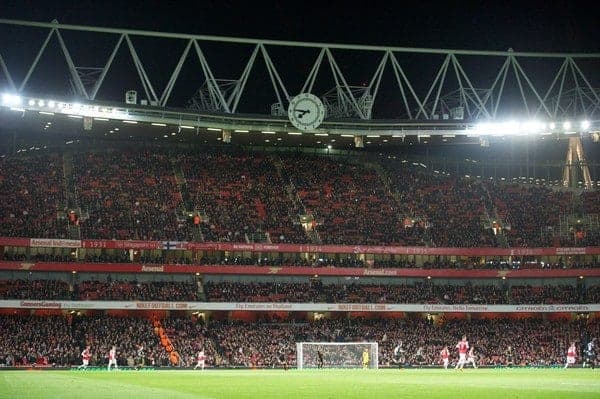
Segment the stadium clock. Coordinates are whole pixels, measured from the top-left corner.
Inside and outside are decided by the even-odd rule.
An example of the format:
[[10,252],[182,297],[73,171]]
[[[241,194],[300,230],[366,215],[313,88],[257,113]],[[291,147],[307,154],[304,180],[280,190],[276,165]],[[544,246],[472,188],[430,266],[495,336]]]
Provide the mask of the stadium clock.
[[302,93],[291,99],[288,109],[288,117],[293,126],[303,131],[308,131],[317,129],[323,121],[325,114],[325,107],[318,97],[309,93]]

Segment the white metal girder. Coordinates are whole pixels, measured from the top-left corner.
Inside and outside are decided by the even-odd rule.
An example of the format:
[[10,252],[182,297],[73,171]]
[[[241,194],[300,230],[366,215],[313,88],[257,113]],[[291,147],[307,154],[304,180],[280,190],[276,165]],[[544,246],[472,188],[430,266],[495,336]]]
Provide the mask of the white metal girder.
[[18,90],[20,92],[22,92],[26,85],[31,75],[35,69],[43,53],[55,30],[56,29],[52,27],[41,47],[36,56],[29,69]]
[[316,60],[312,67],[310,72],[302,88],[301,93],[312,93],[313,87],[323,58],[325,54],[325,48],[322,48],[318,55]]
[[[272,85],[277,97],[278,101],[283,110],[288,108],[286,106],[290,98],[287,90],[283,82],[264,45],[260,44],[261,53],[267,69]],[[283,93],[283,101],[281,95]]]
[[[512,58],[513,62],[513,66],[515,69],[515,73],[517,77],[519,84],[520,89],[521,87],[520,79],[518,79],[518,75],[517,70],[518,70],[525,80],[531,90],[546,112],[549,117],[551,114],[539,94],[535,87],[523,69],[514,56]],[[527,105],[526,106],[527,111],[529,115],[529,109]],[[526,98],[524,97],[525,105],[526,103]]]
[[[552,91],[564,69],[565,69],[568,63],[568,59],[565,58],[565,59],[561,65],[554,78],[551,84],[543,98],[541,102],[545,104],[548,98],[548,97]],[[538,114],[542,107],[542,104],[540,104],[537,109],[535,115],[536,117]],[[556,111],[551,115],[554,117],[556,116]]]
[[337,88],[341,87],[344,90],[338,90],[339,93],[343,93],[347,98],[361,119],[367,119],[362,110],[359,106],[357,101],[350,88],[343,74],[333,56],[327,47],[325,50],[334,78]]
[[[465,81],[472,94],[475,98],[477,100],[475,104],[478,109],[478,116],[482,111],[485,117],[490,117],[490,114],[485,105],[485,103],[480,97],[471,82],[468,76],[465,72],[462,66],[455,55],[452,53],[453,63],[455,68],[457,68],[464,78]],[[458,78],[460,82],[460,78],[456,77]]]
[[392,61],[393,70],[398,84],[400,88],[405,105],[406,109],[410,119],[413,119],[412,114],[410,110],[410,106],[407,100],[404,90],[402,82],[400,79],[401,76],[417,104],[419,108],[418,114],[422,112],[426,116],[426,112],[423,103],[419,99],[414,90],[393,52],[388,51]]
[[111,66],[114,59],[123,40],[125,36],[124,34],[121,34],[106,63],[102,70],[101,74],[96,83],[90,94],[90,99],[95,100],[98,92],[103,83],[107,73]]
[[[432,109],[430,115],[424,112],[423,116],[427,119],[432,118],[435,113],[439,99],[440,93],[444,82],[450,59],[450,53],[445,58],[434,80],[431,85],[423,102],[425,104],[427,104],[428,100],[436,86],[438,86],[438,88]],[[422,111],[419,111],[416,116],[416,119],[418,119]]]
[[141,81],[148,100],[158,103],[159,100],[149,78],[133,44],[130,39],[129,35],[125,35],[125,39],[127,44],[135,66]]
[[161,95],[159,102],[160,105],[164,107],[167,105],[168,100],[178,78],[183,65],[186,59],[192,44],[193,40],[189,40],[179,60],[172,73],[170,78]]
[[247,81],[255,61],[257,55],[259,51],[260,43],[255,46],[255,47],[246,66],[238,83],[232,93],[229,100],[234,102],[230,105],[231,109],[231,112],[234,113],[236,112],[239,101],[242,95]]
[[65,43],[59,30],[56,28],[56,35],[60,45],[62,51],[68,66],[74,86],[78,95],[86,99],[89,99],[89,96],[85,87],[82,82],[79,74],[75,66]]
[[[335,97],[328,91],[328,101],[336,103],[337,114],[345,118],[370,119],[379,90],[389,82],[384,75],[387,62],[391,62],[394,77],[399,89],[408,119],[430,119],[442,109],[446,111],[453,106],[461,106],[470,120],[500,118],[508,102],[504,93],[514,90],[521,96],[524,111],[529,115],[550,118],[594,115],[600,107],[599,92],[590,85],[590,79],[598,76],[585,76],[577,63],[581,59],[600,59],[600,54],[564,53],[543,53],[504,51],[477,51],[332,44],[231,38],[80,26],[5,20],[0,19],[0,24],[15,25],[49,29],[32,62],[27,61],[25,73],[16,73],[8,68],[4,58],[0,55],[0,67],[6,78],[6,88],[22,93],[32,90],[31,77],[45,61],[44,54],[54,33],[70,74],[70,80],[77,95],[96,102],[100,88],[106,87],[107,74],[124,39],[125,40],[147,99],[165,108],[180,77],[183,66],[193,45],[206,81],[202,89],[204,98],[215,112],[235,113],[259,52],[263,58],[277,101],[277,109],[285,109],[291,95],[286,87],[271,46],[314,48],[320,51],[304,82],[301,92],[312,92],[325,55],[335,83]],[[134,44],[138,36],[184,40],[185,47],[173,70],[169,72],[167,84],[160,93],[156,91]],[[103,68],[93,68],[93,76],[88,77],[81,67],[77,66],[63,35],[66,30],[120,35],[117,42]],[[217,79],[200,48],[199,40],[226,44],[235,43],[254,44],[254,49],[239,79],[231,82],[229,91],[223,88],[221,80]],[[423,102],[417,94],[395,54],[437,54],[446,56],[432,83],[428,84]],[[357,51],[368,51],[380,60],[367,86],[351,86],[332,53],[339,49]],[[497,74],[491,87],[479,85],[473,74],[469,76],[461,64],[458,55],[489,57],[503,56],[505,60]],[[530,78],[532,71],[524,71],[520,57],[560,60],[562,64],[552,79],[550,86],[539,83],[534,85]],[[454,91],[454,84],[446,81],[451,63],[458,90]],[[13,76],[25,76],[19,84],[14,83]],[[100,61],[88,60],[91,65],[101,65],[104,61],[101,57]],[[507,80],[509,68],[514,77]]]
[[229,113],[231,112],[229,104],[227,103],[221,90],[203,53],[197,41],[195,39],[193,42],[194,48],[198,57],[201,67],[203,71],[209,92],[209,94],[212,98],[214,103],[219,103],[222,108],[225,112]]
[[507,51],[491,51],[448,49],[417,48],[390,46],[359,45],[353,44],[331,44],[319,42],[302,42],[258,39],[190,34],[111,28],[66,24],[26,21],[22,20],[0,19],[0,24],[15,25],[44,28],[59,28],[63,30],[69,30],[130,35],[131,36],[141,36],[189,40],[194,39],[202,41],[207,41],[227,43],[253,44],[255,45],[261,43],[265,45],[320,48],[351,50],[382,51],[428,54],[441,54],[446,55],[450,53],[461,55],[504,56],[513,55],[519,57],[562,58],[568,56],[575,58],[600,58],[600,53],[550,53]]
[[369,85],[367,89],[363,95],[362,102],[364,103],[365,98],[367,95],[371,95],[371,103],[368,110],[368,118],[366,119],[371,119],[372,115],[372,108],[378,93],[379,88],[381,81],[389,56],[388,52],[384,52],[384,54],[373,76],[370,81]]
[[0,66],[12,90],[15,91],[16,87],[12,78],[10,74],[3,58],[1,54],[0,55]]

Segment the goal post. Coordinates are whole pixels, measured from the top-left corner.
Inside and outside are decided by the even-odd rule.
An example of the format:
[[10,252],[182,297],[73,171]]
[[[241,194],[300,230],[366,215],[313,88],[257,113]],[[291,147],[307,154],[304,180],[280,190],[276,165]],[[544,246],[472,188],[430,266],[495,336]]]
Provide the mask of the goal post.
[[297,369],[314,368],[319,368],[319,359],[318,352],[321,352],[323,360],[323,368],[363,368],[363,352],[366,350],[368,354],[368,362],[366,367],[370,369],[378,369],[378,342],[373,342],[296,342],[297,354]]

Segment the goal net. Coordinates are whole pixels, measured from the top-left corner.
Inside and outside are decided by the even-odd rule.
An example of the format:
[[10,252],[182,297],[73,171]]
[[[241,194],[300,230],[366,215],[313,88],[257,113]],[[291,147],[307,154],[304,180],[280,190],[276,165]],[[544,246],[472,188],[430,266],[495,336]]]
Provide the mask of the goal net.
[[[319,351],[322,355],[322,368],[364,368],[363,360],[367,361],[366,367],[372,369],[378,369],[378,342],[351,342],[340,343],[318,342],[297,342],[297,365],[298,369],[311,368],[318,368],[320,364],[319,357]],[[367,355],[362,355],[366,351]]]

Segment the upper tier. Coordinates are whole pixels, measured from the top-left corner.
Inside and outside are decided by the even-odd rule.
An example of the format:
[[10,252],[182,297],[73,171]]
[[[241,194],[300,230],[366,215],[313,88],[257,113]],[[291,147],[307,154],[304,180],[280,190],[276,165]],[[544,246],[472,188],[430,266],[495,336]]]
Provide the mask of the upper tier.
[[425,246],[434,247],[500,247],[594,246],[599,244],[598,225],[569,226],[564,217],[568,215],[597,216],[600,195],[597,191],[580,194],[543,187],[457,177],[394,160],[383,160],[378,163],[361,163],[356,160],[298,154],[267,155],[232,152],[170,153],[160,147],[70,154],[55,153],[0,158],[0,237],[20,237],[207,242],[247,242],[313,244]]

